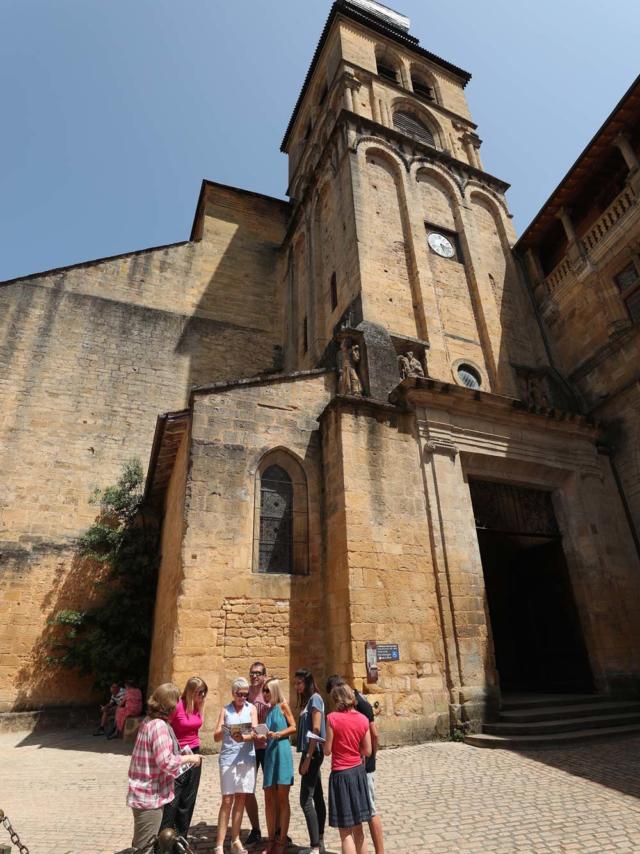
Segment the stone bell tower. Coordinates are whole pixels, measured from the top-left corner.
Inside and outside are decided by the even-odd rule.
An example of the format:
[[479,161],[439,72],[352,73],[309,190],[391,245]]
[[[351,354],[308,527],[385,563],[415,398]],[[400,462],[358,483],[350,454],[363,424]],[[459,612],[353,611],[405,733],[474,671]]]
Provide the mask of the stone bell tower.
[[[508,185],[484,171],[479,152],[481,142],[469,112],[464,91],[471,75],[420,46],[406,17],[371,0],[338,0],[333,6],[283,141],[282,150],[289,155],[289,193],[295,205],[286,265],[286,362],[288,369],[317,366],[339,327],[370,323],[387,331],[396,356],[416,359],[429,377],[513,396],[517,388],[517,365],[538,366],[546,358],[510,251],[514,235],[504,195]],[[397,381],[397,373],[379,388],[389,390]]]

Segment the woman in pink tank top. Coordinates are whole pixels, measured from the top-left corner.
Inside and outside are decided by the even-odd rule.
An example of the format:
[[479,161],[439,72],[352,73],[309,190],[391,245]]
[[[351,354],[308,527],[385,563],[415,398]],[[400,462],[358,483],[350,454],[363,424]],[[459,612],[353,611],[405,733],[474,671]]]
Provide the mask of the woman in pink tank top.
[[[199,731],[203,725],[205,700],[208,692],[208,686],[200,677],[194,676],[189,679],[173,714],[168,721],[176,737],[181,753],[200,753]],[[186,837],[190,826],[197,796],[201,773],[201,765],[191,767],[174,780],[175,799],[164,807],[161,828],[174,828],[180,836]]]

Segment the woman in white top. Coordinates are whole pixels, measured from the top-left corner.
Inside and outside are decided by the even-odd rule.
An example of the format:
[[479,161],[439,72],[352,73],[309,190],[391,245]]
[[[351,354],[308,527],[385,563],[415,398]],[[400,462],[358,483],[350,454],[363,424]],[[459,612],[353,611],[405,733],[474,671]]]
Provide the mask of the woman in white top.
[[239,837],[245,805],[245,797],[255,791],[256,771],[254,740],[256,736],[253,729],[258,723],[257,710],[248,700],[249,685],[246,679],[239,677],[232,684],[232,701],[221,710],[214,734],[214,741],[222,742],[219,759],[222,801],[219,811],[215,854],[222,854],[230,814],[231,814],[232,854],[248,854]]

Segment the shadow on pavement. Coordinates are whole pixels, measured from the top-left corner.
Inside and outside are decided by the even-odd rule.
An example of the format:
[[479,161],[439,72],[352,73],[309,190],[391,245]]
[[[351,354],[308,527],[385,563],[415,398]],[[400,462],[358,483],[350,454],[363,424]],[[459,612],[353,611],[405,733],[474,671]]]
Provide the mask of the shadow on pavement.
[[637,771],[640,766],[640,736],[622,737],[620,736],[571,746],[555,747],[541,747],[517,750],[518,754],[529,759],[563,771],[570,774],[618,791],[629,796],[640,798],[640,776]]
[[124,742],[120,739],[107,740],[106,736],[93,736],[90,730],[85,731],[77,729],[63,730],[57,730],[43,729],[39,731],[37,727],[32,731],[23,735],[17,734],[15,748],[28,747],[51,748],[105,754],[130,755],[133,747],[133,742]]
[[[194,854],[214,854],[217,831],[217,825],[200,822],[190,828],[188,842]],[[308,844],[302,845],[292,843],[286,850],[286,854],[295,854],[308,849]],[[267,845],[266,840],[259,844],[248,848],[251,854],[256,854],[264,849]],[[225,841],[225,854],[231,851],[231,838],[228,832]],[[130,854],[132,848],[126,848],[113,854]],[[240,838],[245,842],[249,831],[243,830]],[[338,854],[334,849],[327,848],[325,854]]]

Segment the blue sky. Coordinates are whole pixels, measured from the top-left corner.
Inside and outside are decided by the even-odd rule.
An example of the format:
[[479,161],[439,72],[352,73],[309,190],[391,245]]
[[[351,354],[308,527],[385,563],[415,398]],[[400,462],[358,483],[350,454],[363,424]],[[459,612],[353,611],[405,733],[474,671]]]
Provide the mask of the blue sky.
[[[286,188],[286,159],[278,148],[330,6],[329,0],[65,0],[2,0],[0,7],[0,79],[3,127],[0,136],[0,280],[91,259],[188,238],[200,183],[203,177],[283,198]],[[513,184],[507,197],[520,234],[637,74],[637,47],[640,17],[636,0],[605,4],[591,0],[459,0],[454,4],[416,0],[387,3],[408,15],[422,46],[470,71],[474,76],[466,91],[483,143],[482,154],[486,170]]]

